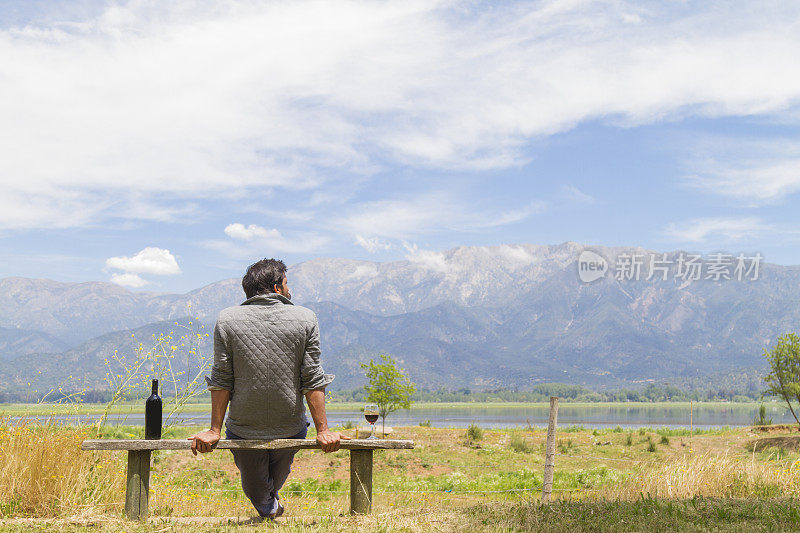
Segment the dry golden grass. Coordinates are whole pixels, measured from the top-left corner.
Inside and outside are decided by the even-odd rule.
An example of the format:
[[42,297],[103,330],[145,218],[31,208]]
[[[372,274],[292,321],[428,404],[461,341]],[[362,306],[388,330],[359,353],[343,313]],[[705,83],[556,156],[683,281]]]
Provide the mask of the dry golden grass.
[[0,486],[4,495],[0,499],[0,515],[58,516],[66,514],[94,513],[114,508],[116,502],[124,499],[124,465],[119,459],[108,454],[88,453],[80,450],[80,441],[89,437],[90,429],[64,428],[58,429],[53,426],[25,422],[10,424],[6,418],[0,421]]
[[706,452],[701,454],[688,453],[682,456],[671,458],[665,462],[655,462],[644,466],[640,472],[628,476],[624,483],[608,485],[599,494],[606,499],[634,500],[644,495],[667,498],[691,498],[695,496],[726,498],[741,498],[748,497],[765,498],[781,496],[790,497],[800,497],[800,461],[777,463],[767,463],[757,459],[754,455],[749,458],[739,455],[735,456]]

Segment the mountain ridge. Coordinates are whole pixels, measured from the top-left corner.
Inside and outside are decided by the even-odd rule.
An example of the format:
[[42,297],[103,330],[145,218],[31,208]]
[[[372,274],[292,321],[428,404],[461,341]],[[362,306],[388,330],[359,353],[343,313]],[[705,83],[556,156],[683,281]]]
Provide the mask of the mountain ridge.
[[[440,252],[416,251],[403,261],[377,262],[339,258],[319,258],[289,266],[288,276],[293,300],[314,310],[319,316],[325,365],[338,376],[336,388],[357,386],[362,378],[358,363],[384,350],[400,359],[417,382],[428,387],[527,387],[550,379],[600,386],[674,377],[694,377],[741,367],[763,367],[762,350],[779,334],[792,329],[800,320],[800,267],[763,263],[758,281],[700,280],[686,285],[677,279],[621,280],[612,275],[610,258],[628,254],[664,254],[639,247],[588,246],[570,241],[557,245],[507,244],[485,247],[460,246]],[[0,328],[25,328],[70,347],[69,362],[80,366],[79,348],[86,352],[86,364],[95,364],[85,343],[114,331],[125,332],[189,316],[211,325],[220,309],[240,303],[244,299],[239,278],[224,279],[182,294],[132,292],[105,282],[68,283],[15,277],[0,279]],[[580,282],[576,262],[582,251],[591,250],[609,260],[609,273],[595,282]],[[60,356],[28,354],[23,359],[42,361]],[[665,252],[673,260],[681,251]],[[15,370],[3,365],[5,375]],[[110,340],[101,349],[111,349]]]

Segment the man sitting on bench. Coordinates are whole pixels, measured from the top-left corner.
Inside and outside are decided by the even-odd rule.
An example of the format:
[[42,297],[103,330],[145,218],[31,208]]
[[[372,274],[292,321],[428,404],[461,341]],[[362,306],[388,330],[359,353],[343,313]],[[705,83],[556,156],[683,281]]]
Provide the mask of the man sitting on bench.
[[[214,361],[210,378],[206,377],[212,400],[211,428],[190,437],[193,454],[210,452],[220,439],[221,427],[229,401],[230,407],[226,424],[226,439],[254,439],[305,438],[308,426],[303,399],[304,394],[317,431],[316,439],[325,453],[339,450],[340,439],[350,438],[328,429],[325,408],[325,388],[335,377],[324,373],[320,363],[319,327],[317,317],[310,309],[292,304],[283,260],[263,259],[249,267],[241,282],[247,299],[239,306],[224,309],[220,314],[214,330]],[[240,472],[243,491],[261,516],[273,519],[281,515],[284,509],[279,500],[278,492],[287,480],[295,450],[231,450],[234,460]]]

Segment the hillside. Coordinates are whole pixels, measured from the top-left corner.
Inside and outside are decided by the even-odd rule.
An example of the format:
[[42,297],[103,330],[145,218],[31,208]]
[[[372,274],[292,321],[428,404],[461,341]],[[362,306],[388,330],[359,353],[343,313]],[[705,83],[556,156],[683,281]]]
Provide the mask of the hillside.
[[[621,254],[648,253],[640,248],[606,248],[569,242],[555,246],[521,244],[486,247],[460,247],[438,253],[428,252],[407,260],[382,263],[342,259],[321,258],[290,266],[288,274],[294,302],[313,308],[320,320],[325,369],[337,375],[336,388],[349,388],[360,384],[359,362],[384,351],[395,355],[421,386],[457,388],[527,387],[539,382],[556,380],[596,386],[640,383],[649,379],[688,378],[738,369],[763,367],[762,351],[778,334],[795,329],[800,320],[800,267],[762,264],[758,280],[684,281],[671,275],[667,279],[617,280],[611,273],[593,283],[580,282],[575,261],[583,249],[592,249],[611,262]],[[98,362],[115,349],[128,349],[125,339],[133,329],[146,334],[166,333],[173,321],[191,315],[210,327],[220,309],[243,300],[239,279],[223,280],[182,295],[132,292],[108,283],[67,283],[19,278],[0,279],[0,367],[5,383],[20,385],[43,369],[55,375],[68,366],[86,385],[97,384]],[[674,262],[679,251],[667,254]]]

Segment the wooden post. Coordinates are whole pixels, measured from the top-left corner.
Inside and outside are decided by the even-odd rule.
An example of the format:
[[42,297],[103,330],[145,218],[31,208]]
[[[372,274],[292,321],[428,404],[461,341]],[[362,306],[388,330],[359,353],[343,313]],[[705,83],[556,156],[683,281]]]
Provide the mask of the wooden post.
[[134,520],[146,520],[148,513],[150,462],[151,454],[151,450],[129,450],[128,455],[125,511],[128,518]]
[[555,434],[557,421],[558,401],[558,397],[550,397],[550,409],[548,425],[548,430],[546,444],[546,453],[542,492],[542,501],[546,503],[550,501],[552,490],[554,471],[555,443]]
[[371,512],[372,500],[372,485],[373,453],[373,449],[352,449],[350,452],[350,514],[368,514]]

